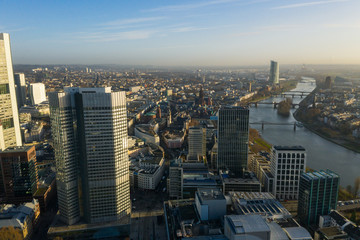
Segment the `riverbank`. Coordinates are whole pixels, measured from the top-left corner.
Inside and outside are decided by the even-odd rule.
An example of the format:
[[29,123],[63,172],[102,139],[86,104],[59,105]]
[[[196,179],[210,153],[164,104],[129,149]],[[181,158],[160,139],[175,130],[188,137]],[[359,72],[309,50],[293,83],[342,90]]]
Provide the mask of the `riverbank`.
[[288,92],[296,88],[297,85],[299,81],[297,80],[290,80],[282,83],[282,85],[280,88],[276,88],[271,91],[266,90],[264,89],[260,90],[257,94],[250,98],[240,102],[240,104],[247,104],[251,102],[259,102],[267,99],[272,97],[280,95],[281,93]]
[[270,144],[262,138],[260,134],[256,129],[250,128],[249,131],[249,147],[251,152],[256,153],[260,152],[261,151],[270,152],[272,145]]
[[[302,123],[304,127],[321,137],[327,140],[345,148],[355,152],[360,153],[360,144],[357,142],[351,141],[347,139],[343,136],[339,132],[329,128],[322,124],[320,126],[318,122],[312,124],[308,123],[307,123],[301,119],[299,115],[300,109],[300,107],[293,113],[293,118],[297,121]],[[300,106],[307,106],[310,105],[306,102],[309,100],[309,96],[314,93],[316,89],[300,102]]]

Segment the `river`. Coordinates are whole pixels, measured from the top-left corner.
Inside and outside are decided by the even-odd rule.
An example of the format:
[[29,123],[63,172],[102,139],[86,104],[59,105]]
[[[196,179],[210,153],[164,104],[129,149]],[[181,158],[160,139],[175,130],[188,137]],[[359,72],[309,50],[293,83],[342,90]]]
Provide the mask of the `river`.
[[[304,127],[296,127],[296,131],[294,131],[294,127],[290,125],[265,125],[263,131],[261,125],[255,125],[255,124],[250,127],[257,129],[261,134],[264,139],[273,145],[301,145],[307,150],[307,166],[316,170],[324,170],[329,169],[339,174],[341,186],[353,185],[356,178],[360,176],[360,154],[342,147],[323,138],[312,132]],[[291,113],[289,117],[284,117],[277,114],[277,110],[273,108],[273,105],[265,105],[259,104],[256,109],[254,105],[250,109],[250,123],[254,122],[291,123],[296,121],[292,115],[295,109],[291,109]],[[297,87],[291,91],[312,91],[315,87],[314,79],[308,78],[303,78],[308,81],[298,83]],[[278,102],[284,99],[279,96],[264,100],[263,102]],[[298,103],[303,99],[299,96],[295,96],[293,99],[293,103]]]

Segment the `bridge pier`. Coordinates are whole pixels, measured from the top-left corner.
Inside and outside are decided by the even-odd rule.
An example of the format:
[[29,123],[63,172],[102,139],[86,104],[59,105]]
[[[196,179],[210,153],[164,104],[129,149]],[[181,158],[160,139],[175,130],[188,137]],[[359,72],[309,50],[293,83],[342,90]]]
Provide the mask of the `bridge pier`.
[[264,123],[262,123],[262,130],[264,130]]
[[296,121],[294,124],[294,131],[296,131]]
[[278,108],[277,107],[277,103],[274,103],[274,109]]
[[256,101],[255,103],[255,107],[257,108],[258,107],[258,103]]

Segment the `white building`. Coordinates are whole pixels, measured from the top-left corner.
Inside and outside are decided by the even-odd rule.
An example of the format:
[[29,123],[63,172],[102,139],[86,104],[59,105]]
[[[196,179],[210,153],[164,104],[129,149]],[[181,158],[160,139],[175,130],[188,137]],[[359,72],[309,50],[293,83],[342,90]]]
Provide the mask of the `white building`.
[[140,189],[155,190],[162,178],[164,173],[165,167],[164,150],[160,146],[153,144],[146,144],[145,146],[141,145],[138,147],[135,146],[129,149],[130,166],[130,173],[131,185]]
[[[56,163],[58,198],[61,219],[69,224],[76,223],[80,217],[80,207],[83,208],[85,222],[96,223],[112,221],[116,221],[130,214],[131,209],[130,198],[129,169],[127,136],[126,98],[124,92],[112,92],[110,87],[104,88],[64,88],[65,92],[53,92],[49,94],[51,117]],[[79,206],[79,199],[81,195],[83,206]],[[82,191],[80,195],[78,191],[80,186]],[[79,182],[79,175],[81,180],[81,186]]]
[[45,85],[42,83],[31,83],[29,89],[29,93],[32,105],[36,105],[41,103],[47,100],[46,97]]
[[159,135],[155,132],[152,126],[148,124],[138,124],[140,125],[136,125],[134,130],[135,136],[141,139],[147,143],[150,143],[158,145],[160,144],[160,139]]
[[298,199],[300,177],[303,172],[305,172],[306,164],[306,152],[304,148],[300,146],[273,146],[271,153],[271,172],[274,178],[273,190],[273,194],[277,199],[284,200],[293,200]]
[[12,62],[12,59],[10,45],[10,39],[9,34],[5,33],[0,33],[0,69],[2,69],[0,72],[0,150],[8,148],[8,147],[21,146],[22,142],[20,129],[16,95]]

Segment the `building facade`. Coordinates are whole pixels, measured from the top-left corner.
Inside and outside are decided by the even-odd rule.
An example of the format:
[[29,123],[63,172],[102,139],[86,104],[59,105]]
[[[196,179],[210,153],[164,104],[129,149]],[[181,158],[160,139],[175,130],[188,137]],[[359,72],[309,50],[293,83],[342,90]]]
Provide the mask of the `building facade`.
[[29,93],[32,105],[37,105],[47,100],[46,97],[45,85],[42,83],[31,83],[29,89]]
[[272,61],[271,60],[270,73],[270,77],[269,81],[273,84],[276,85],[274,84],[279,84],[279,66],[278,62]]
[[273,189],[272,193],[277,199],[284,200],[294,200],[298,199],[300,177],[303,172],[305,172],[306,166],[306,152],[304,148],[300,146],[273,146],[271,153],[271,160],[270,167],[272,175],[274,178]]
[[338,196],[339,184],[340,180],[339,176],[335,173],[329,170],[325,171],[318,171],[305,173],[301,176],[300,183],[300,187],[298,205],[298,215],[301,222],[307,226],[314,224],[318,224],[319,218],[322,215],[328,215],[331,211],[336,209]]
[[10,43],[10,39],[9,34],[5,33],[0,33],[0,150],[5,149],[9,147],[21,146],[22,144],[17,104],[15,87],[11,52]]
[[63,93],[54,92],[49,94],[51,116],[57,171],[57,184],[60,214],[63,220],[69,224],[75,223],[82,217],[89,223],[116,221],[130,214],[131,207],[130,200],[129,165],[128,161],[126,99],[124,92],[111,92],[111,87],[105,88],[65,88]]
[[188,141],[188,154],[191,158],[193,156],[197,157],[198,155],[202,156],[206,156],[206,128],[198,127],[191,127],[189,128]]
[[249,131],[249,110],[248,108],[232,106],[228,106],[224,107],[221,107],[219,111],[218,130],[218,150],[217,167],[218,169],[229,170],[236,175],[242,175],[247,168],[248,149]]
[[33,195],[37,190],[38,178],[35,146],[25,146],[23,147],[9,148],[0,152],[0,169],[1,167],[0,176],[0,194],[4,192],[5,202],[11,204],[19,204],[25,202],[32,201]]
[[16,92],[17,102],[18,108],[25,105],[26,101],[26,88],[25,77],[24,73],[15,73],[14,76]]

